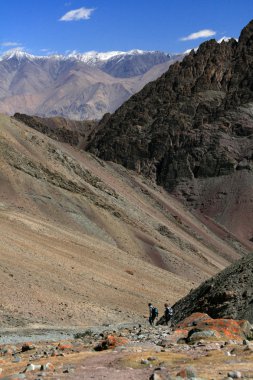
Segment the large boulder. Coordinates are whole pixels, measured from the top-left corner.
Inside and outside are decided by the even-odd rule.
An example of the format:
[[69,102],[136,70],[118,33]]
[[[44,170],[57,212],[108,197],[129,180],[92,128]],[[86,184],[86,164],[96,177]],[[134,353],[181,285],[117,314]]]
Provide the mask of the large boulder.
[[176,325],[176,330],[183,331],[181,330],[187,331],[187,335],[182,339],[181,337],[180,341],[184,341],[189,344],[197,342],[201,340],[216,341],[229,341],[227,340],[241,341],[244,339],[248,339],[252,338],[251,326],[249,322],[244,320],[236,321],[238,320],[218,318],[220,319],[214,319],[210,317],[204,313],[194,313]]

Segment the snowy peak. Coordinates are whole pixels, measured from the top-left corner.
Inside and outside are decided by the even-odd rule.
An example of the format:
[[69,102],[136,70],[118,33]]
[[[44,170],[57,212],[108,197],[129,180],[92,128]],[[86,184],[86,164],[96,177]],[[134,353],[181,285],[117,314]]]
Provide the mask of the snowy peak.
[[60,55],[41,56],[37,56],[33,55],[21,50],[14,49],[7,52],[0,56],[0,61],[10,60],[14,59],[19,61],[26,60],[32,61],[50,59],[57,59],[61,60],[65,58],[64,56]]
[[154,54],[158,52],[150,51],[146,51],[135,49],[137,50],[123,51],[117,51],[101,52],[91,51],[84,53],[79,53],[73,52],[66,57],[74,59],[90,64],[95,64],[99,62],[103,62],[111,60],[111,59],[120,58],[127,56],[143,55],[148,54]]
[[82,62],[82,63],[101,70],[114,77],[123,78],[128,78],[144,74],[154,66],[160,64],[167,62],[176,57],[166,53],[157,51],[145,51],[137,49],[128,51],[115,51],[103,52],[91,51],[83,53],[75,52],[75,51],[67,55],[56,55],[36,56],[19,49],[13,49],[0,56],[0,61],[5,62],[5,61],[14,62],[19,64],[27,62],[31,62],[39,64],[46,61],[53,62],[58,61],[62,63],[67,62]]
[[21,50],[11,50],[5,53],[1,56],[1,60],[8,60],[15,59],[20,60],[25,59],[32,60],[36,57],[28,53]]
[[81,53],[75,51],[67,55],[62,55],[58,54],[54,55],[39,56],[30,54],[22,50],[14,49],[7,52],[0,56],[0,60],[4,60],[15,59],[20,60],[24,59],[35,60],[47,59],[72,60],[80,61],[88,64],[95,65],[100,62],[104,62],[109,61],[113,59],[140,55],[138,56],[145,55],[154,55],[161,54],[169,58],[168,54],[157,51],[145,51],[137,49],[128,51],[114,51],[102,52],[92,51]]

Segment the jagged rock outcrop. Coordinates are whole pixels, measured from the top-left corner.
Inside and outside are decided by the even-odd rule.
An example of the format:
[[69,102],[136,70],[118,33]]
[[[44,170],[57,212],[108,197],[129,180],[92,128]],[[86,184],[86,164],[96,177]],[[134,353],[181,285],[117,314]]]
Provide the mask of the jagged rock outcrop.
[[[253,236],[253,218],[247,210],[253,211],[252,187],[253,183],[253,105],[253,20],[243,30],[238,42],[232,39],[227,42],[218,43],[214,40],[203,43],[196,52],[192,51],[182,62],[177,62],[159,79],[149,84],[140,92],[132,97],[112,115],[103,119],[100,123],[89,145],[89,149],[103,159],[114,161],[154,179],[159,184],[185,200],[190,206],[202,211],[204,215],[214,218],[228,229],[248,242]],[[242,208],[246,210],[245,217],[241,213]]]
[[173,320],[176,323],[196,312],[206,313],[213,318],[222,318],[245,319],[253,323],[253,252],[227,268],[212,278],[203,283],[196,289],[192,291],[185,297],[179,301],[173,306],[174,312]]
[[85,147],[87,139],[95,127],[97,123],[96,121],[79,121],[67,119],[60,117],[44,118],[36,116],[31,116],[24,114],[16,113],[14,116],[15,119],[22,122],[28,126],[42,133],[55,140],[62,142],[67,143],[74,146],[77,146],[82,149]]

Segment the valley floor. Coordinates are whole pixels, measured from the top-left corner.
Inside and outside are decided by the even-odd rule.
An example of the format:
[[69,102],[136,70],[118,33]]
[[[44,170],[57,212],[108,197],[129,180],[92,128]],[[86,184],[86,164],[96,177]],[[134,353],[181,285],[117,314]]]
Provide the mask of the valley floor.
[[[250,344],[244,346],[242,341],[199,342],[192,345],[176,343],[177,335],[167,327],[149,328],[145,322],[140,329],[139,324],[120,328],[114,326],[114,335],[109,335],[113,345],[104,351],[97,352],[93,350],[104,339],[100,334],[102,327],[84,331],[77,338],[60,339],[52,341],[37,341],[33,343],[15,343],[2,345],[0,363],[2,379],[37,379],[41,377],[48,379],[94,379],[99,380],[109,378],[113,380],[137,379],[142,380],[149,379],[152,374],[156,373],[160,375],[159,379],[174,379],[177,374],[177,379],[190,378],[190,372],[192,378],[208,380],[221,380],[227,378],[228,373],[240,376],[249,379],[253,379],[253,351]],[[110,331],[111,326],[104,331],[105,337]]]

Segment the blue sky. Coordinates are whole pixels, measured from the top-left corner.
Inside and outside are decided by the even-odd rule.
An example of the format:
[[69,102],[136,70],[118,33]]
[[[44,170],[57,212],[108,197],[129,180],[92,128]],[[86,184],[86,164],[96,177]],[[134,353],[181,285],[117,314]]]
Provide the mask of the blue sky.
[[[181,52],[197,46],[202,42],[213,37],[219,39],[224,36],[233,37],[238,37],[241,29],[253,18],[253,0],[114,0],[0,0],[1,21],[0,32],[0,53],[13,48],[23,48],[27,51],[34,54],[47,54],[51,52],[63,53],[75,50],[82,52],[93,50],[100,51],[141,49],[146,50],[159,50],[167,52]],[[200,38],[201,34],[207,37]]]

